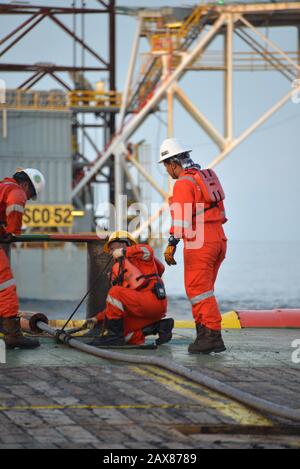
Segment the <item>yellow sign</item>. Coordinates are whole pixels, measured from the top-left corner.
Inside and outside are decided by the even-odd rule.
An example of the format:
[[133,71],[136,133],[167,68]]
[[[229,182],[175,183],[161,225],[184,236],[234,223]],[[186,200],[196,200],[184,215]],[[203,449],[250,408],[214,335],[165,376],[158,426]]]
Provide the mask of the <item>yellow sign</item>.
[[73,209],[73,205],[59,205],[56,204],[52,205],[30,205],[26,206],[25,211],[23,217],[23,224],[27,227],[72,227],[73,223],[73,215],[72,213]]

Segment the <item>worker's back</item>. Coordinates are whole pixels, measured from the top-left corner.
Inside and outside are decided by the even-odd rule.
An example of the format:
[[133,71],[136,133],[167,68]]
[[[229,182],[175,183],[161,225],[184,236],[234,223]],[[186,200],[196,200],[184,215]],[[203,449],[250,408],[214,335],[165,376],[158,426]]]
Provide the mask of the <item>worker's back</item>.
[[24,209],[27,199],[26,193],[24,191],[17,183],[13,178],[6,178],[0,182],[0,219],[2,235],[4,232],[9,233],[19,234],[21,230],[22,222],[22,218],[24,211]]

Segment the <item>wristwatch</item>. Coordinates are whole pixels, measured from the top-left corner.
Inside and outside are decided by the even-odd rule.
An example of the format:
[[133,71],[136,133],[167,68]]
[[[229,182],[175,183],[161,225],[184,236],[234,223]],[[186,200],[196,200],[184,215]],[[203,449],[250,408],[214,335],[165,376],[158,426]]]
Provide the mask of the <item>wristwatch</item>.
[[180,241],[181,240],[176,238],[172,235],[170,235],[170,237],[168,239],[168,244],[172,246],[176,246]]

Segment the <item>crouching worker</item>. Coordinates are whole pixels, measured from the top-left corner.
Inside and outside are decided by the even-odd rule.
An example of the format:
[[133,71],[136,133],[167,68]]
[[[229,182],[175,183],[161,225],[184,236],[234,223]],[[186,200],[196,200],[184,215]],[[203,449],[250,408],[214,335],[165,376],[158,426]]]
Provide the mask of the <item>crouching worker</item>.
[[115,261],[111,273],[111,287],[108,292],[105,309],[97,315],[97,323],[103,325],[100,335],[94,338],[90,345],[99,346],[108,346],[139,345],[143,344],[147,335],[158,334],[157,345],[168,342],[172,337],[172,330],[175,322],[170,318],[162,319],[166,316],[167,300],[163,282],[161,278],[165,267],[154,256],[153,249],[145,244],[139,244],[127,231],[117,231],[112,234],[104,247],[104,252],[111,254]]

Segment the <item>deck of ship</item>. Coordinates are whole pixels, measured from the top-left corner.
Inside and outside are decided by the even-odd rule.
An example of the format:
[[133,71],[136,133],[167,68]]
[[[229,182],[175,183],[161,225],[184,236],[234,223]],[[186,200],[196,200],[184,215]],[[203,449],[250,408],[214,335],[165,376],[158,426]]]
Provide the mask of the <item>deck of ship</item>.
[[[32,351],[7,351],[7,364],[1,364],[0,403],[0,448],[99,448],[103,449],[130,448],[158,449],[235,448],[300,448],[300,425],[292,422],[262,414],[172,373],[152,366],[129,365],[97,358],[56,343],[50,338],[43,338],[39,349]],[[294,408],[300,408],[300,364],[292,362],[292,342],[300,337],[300,329],[256,329],[224,330],[224,336],[227,347],[226,353],[211,355],[188,355],[187,346],[194,334],[192,329],[181,329],[176,331],[173,341],[155,351],[124,351],[124,353],[156,354],[168,358],[258,396]]]

